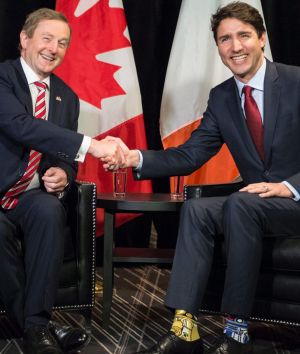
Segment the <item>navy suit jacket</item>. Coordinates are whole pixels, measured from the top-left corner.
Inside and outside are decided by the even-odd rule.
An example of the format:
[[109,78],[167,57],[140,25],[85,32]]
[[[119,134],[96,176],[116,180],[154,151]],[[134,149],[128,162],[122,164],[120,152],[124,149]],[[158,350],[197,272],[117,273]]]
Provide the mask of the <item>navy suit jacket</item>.
[[189,140],[178,148],[171,148],[164,151],[142,151],[143,157],[143,165],[139,174],[141,179],[166,176],[189,174],[198,168],[219,151],[223,143],[226,143],[236,163],[245,184],[265,181],[270,182],[279,182],[285,180],[291,183],[300,192],[300,68],[267,61],[264,85],[264,137],[265,155],[264,162],[260,159],[247,128],[241,105],[237,87],[233,77],[229,79],[211,90],[207,108],[200,126],[193,132]]
[[12,61],[7,61],[0,64],[0,182],[0,195],[2,195],[19,180],[24,173],[28,163],[30,148],[44,153],[39,168],[40,177],[50,166],[56,166],[65,170],[70,182],[76,178],[77,165],[74,161],[83,139],[83,135],[76,133],[79,113],[79,101],[77,96],[63,81],[53,74],[50,77],[50,93],[48,121],[33,118],[33,112],[32,101],[27,81],[19,59]]

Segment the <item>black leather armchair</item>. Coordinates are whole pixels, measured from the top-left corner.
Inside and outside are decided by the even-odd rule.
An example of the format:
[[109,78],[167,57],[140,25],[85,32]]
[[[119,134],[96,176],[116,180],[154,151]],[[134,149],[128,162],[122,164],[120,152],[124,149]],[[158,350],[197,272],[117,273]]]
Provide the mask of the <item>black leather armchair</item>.
[[[300,326],[300,232],[299,235],[288,236],[284,235],[265,235],[264,240],[264,249],[260,275],[258,283],[252,315],[252,319],[262,321]],[[220,313],[221,296],[223,292],[226,263],[223,242],[216,242],[215,249],[215,255],[212,269],[206,294],[203,302],[201,311],[209,313]],[[221,195],[228,195],[236,191],[244,185],[240,182],[236,183],[213,185],[188,185],[184,187],[184,195],[185,199],[207,197]]]
[[[95,228],[96,194],[96,188],[95,184],[82,182],[72,184],[71,189],[63,202],[66,203],[68,216],[68,225],[65,231],[65,252],[64,259],[59,279],[59,285],[55,302],[55,309],[74,310],[78,311],[86,318],[86,328],[89,332],[91,328],[91,315],[95,300]],[[4,314],[3,306],[0,303],[0,313]]]

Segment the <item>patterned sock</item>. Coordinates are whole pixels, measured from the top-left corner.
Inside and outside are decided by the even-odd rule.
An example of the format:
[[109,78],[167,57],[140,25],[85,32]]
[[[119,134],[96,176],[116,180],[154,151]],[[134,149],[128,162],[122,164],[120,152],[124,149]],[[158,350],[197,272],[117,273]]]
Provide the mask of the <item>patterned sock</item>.
[[225,326],[224,330],[223,334],[224,333],[228,336],[241,343],[245,343],[249,342],[250,338],[248,332],[248,322],[245,320],[239,318],[233,317],[227,317]]
[[196,321],[197,320],[195,316],[183,310],[176,310],[171,330],[175,335],[184,340],[189,342],[192,341],[198,340],[200,337],[198,330],[198,327]]

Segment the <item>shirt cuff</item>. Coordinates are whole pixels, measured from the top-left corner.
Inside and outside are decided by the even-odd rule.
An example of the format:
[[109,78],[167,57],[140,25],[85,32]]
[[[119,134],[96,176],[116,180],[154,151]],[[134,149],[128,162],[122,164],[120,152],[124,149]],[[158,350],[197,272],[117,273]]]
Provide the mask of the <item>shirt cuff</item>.
[[143,156],[140,150],[137,150],[137,151],[139,155],[139,162],[137,166],[138,167],[136,167],[133,169],[135,172],[138,179],[140,179],[140,173],[143,163]]
[[286,181],[281,182],[293,193],[294,197],[292,199],[295,201],[299,201],[300,199],[300,195],[298,191],[288,182]]
[[85,136],[84,135],[82,143],[79,149],[77,154],[76,155],[75,161],[80,162],[84,162],[86,155],[91,143],[91,137]]
[[143,160],[143,156],[140,150],[137,150],[137,151],[139,155],[139,162],[137,166],[135,167],[137,168],[134,168],[135,171],[140,172],[141,168],[142,170]]

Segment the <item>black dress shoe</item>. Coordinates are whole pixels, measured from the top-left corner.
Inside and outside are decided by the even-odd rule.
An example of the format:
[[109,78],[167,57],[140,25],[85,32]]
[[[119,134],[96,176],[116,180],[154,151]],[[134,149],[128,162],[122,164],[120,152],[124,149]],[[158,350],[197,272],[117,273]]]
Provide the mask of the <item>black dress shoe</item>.
[[249,354],[253,352],[252,343],[253,342],[249,342],[245,344],[243,344],[239,342],[224,334],[218,338],[212,346],[212,347],[205,351],[205,354]]
[[179,338],[173,332],[169,332],[159,340],[154,346],[147,350],[140,352],[136,354],[203,354],[203,343],[201,339],[192,342],[188,342]]
[[79,328],[73,328],[69,326],[62,325],[54,321],[50,321],[48,326],[51,333],[56,340],[60,347],[64,353],[70,353],[75,352],[79,350],[88,345],[90,341],[90,336],[83,330]]
[[55,339],[49,331],[48,326],[43,326],[37,325],[31,327],[25,331],[23,338],[23,349],[25,354],[61,354],[63,353]]

